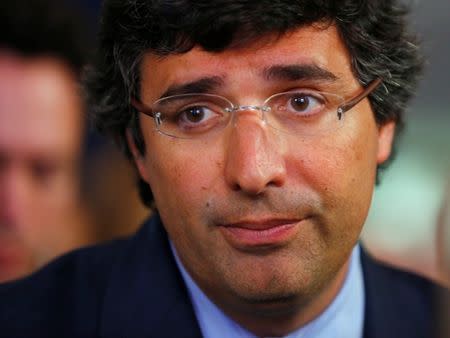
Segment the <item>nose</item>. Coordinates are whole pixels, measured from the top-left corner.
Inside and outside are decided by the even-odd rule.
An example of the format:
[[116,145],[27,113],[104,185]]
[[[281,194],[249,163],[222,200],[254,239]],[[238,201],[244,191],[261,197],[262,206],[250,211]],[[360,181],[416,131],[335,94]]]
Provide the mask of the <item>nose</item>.
[[286,182],[286,169],[283,154],[282,144],[279,139],[258,115],[253,112],[241,112],[234,122],[234,126],[231,130],[227,146],[225,169],[225,179],[233,191],[240,191],[248,195],[258,195],[262,193],[270,187],[281,187]]

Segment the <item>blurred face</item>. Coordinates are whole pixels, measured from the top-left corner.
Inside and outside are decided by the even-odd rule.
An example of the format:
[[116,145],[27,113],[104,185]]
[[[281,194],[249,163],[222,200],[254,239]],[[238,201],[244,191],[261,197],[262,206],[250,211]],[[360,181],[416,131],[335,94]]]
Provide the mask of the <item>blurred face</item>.
[[[345,115],[343,127],[313,136],[285,134],[264,123],[256,110],[247,109],[236,112],[233,120],[218,137],[197,140],[172,138],[157,132],[152,118],[141,114],[141,122],[147,151],[144,157],[135,152],[136,162],[143,178],[150,184],[164,225],[188,271],[205,292],[230,315],[248,327],[253,327],[248,318],[260,315],[292,314],[292,326],[312,318],[333,298],[345,277],[349,254],[357,241],[368,211],[374,185],[376,166],[388,157],[391,145],[393,124],[377,127],[369,102],[365,99]],[[195,48],[187,53],[161,58],[148,53],[142,64],[141,101],[149,106],[164,93],[176,91],[188,84],[198,90],[225,96],[237,105],[258,105],[271,95],[300,88],[335,93],[350,99],[363,90],[352,74],[349,56],[335,28],[321,29],[306,26],[276,40],[261,40],[243,49],[212,53]],[[316,74],[303,74],[300,70],[306,66],[320,68],[334,76],[324,79]],[[205,85],[204,78],[215,78],[213,85]]]
[[52,257],[66,242],[66,237],[72,235],[67,227],[69,212],[74,206],[74,202],[77,192],[76,171],[75,166],[79,158],[81,131],[81,105],[74,82],[75,78],[66,66],[53,59],[22,59],[13,55],[0,54],[0,145],[0,281],[21,277]]

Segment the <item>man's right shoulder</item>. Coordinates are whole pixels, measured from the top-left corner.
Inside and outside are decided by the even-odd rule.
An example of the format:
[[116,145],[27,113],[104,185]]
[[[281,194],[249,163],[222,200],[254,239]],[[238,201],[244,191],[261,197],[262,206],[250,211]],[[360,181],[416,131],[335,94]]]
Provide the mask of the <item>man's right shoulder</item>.
[[199,329],[188,293],[171,251],[169,240],[159,217],[155,215],[131,238],[94,247],[77,250],[58,259],[28,278],[0,286],[0,337],[5,338],[41,338],[116,337],[154,337],[156,332],[165,332],[167,337],[189,336],[196,337],[200,336]]

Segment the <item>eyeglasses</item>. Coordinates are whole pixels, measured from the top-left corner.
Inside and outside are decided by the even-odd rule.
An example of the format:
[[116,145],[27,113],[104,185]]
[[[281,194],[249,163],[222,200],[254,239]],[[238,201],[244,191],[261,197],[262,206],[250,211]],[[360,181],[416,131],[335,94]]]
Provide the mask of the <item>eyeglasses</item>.
[[201,138],[215,133],[225,128],[230,122],[235,114],[240,111],[257,111],[264,123],[273,128],[282,132],[306,136],[319,134],[323,132],[340,128],[343,123],[344,114],[356,105],[378,87],[382,81],[379,77],[370,83],[360,94],[348,100],[336,94],[306,89],[299,89],[275,94],[266,99],[261,106],[247,105],[235,105],[225,97],[213,94],[202,94],[194,93],[169,96],[157,100],[149,108],[132,97],[131,101],[133,106],[140,112],[153,118],[157,130],[161,133],[170,137],[186,139]]

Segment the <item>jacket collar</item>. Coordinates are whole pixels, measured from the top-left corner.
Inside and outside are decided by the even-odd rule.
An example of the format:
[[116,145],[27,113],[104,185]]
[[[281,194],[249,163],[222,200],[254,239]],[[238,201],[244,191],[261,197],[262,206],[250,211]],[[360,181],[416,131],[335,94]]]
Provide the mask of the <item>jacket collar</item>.
[[[101,337],[141,338],[148,337],[178,337],[191,338],[202,337],[187,290],[172,254],[166,233],[158,216],[153,216],[133,238],[125,243],[125,247],[117,257],[104,298],[100,326]],[[374,261],[362,247],[361,254],[361,262],[363,270],[365,294],[364,338],[426,337],[429,333],[432,311],[429,300],[431,296],[430,284],[422,279],[385,267]]]
[[389,338],[406,337],[410,338],[433,337],[431,324],[433,319],[432,292],[432,284],[423,278],[395,269],[374,261],[363,249],[361,255],[365,289],[365,309],[364,338]]
[[177,268],[169,246],[167,235],[158,216],[150,219],[131,240],[126,242],[125,248],[117,258],[104,299],[100,325],[101,337],[120,337],[127,338],[140,337],[184,337],[188,338],[201,337],[200,331],[185,285]]

